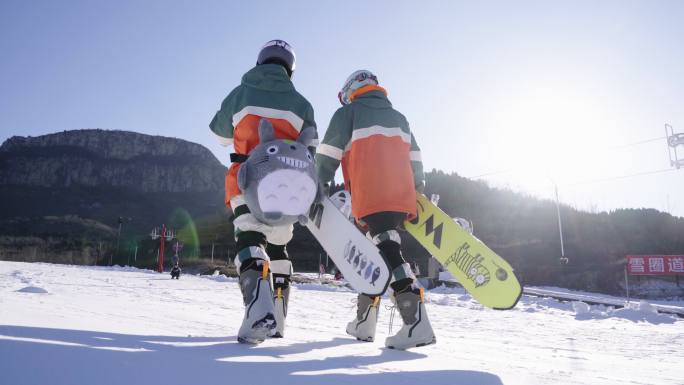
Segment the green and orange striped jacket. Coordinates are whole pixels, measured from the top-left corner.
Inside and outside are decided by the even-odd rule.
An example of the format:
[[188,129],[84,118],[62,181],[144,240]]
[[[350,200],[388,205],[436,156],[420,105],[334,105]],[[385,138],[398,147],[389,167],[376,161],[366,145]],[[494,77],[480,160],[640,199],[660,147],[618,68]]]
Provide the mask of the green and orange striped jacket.
[[355,218],[359,219],[371,214],[384,211],[404,212],[410,218],[416,215],[416,190],[425,185],[420,150],[404,116],[393,108],[384,91],[380,86],[369,85],[356,90],[351,103],[340,108],[334,113],[321,145],[317,148],[316,161],[317,172],[321,182],[326,183],[333,179],[336,170],[341,163],[346,189],[350,191],[352,196],[352,212]]
[[[258,123],[261,118],[266,118],[273,124],[276,137],[283,139],[296,139],[303,127],[315,126],[313,107],[295,88],[283,67],[275,64],[263,64],[253,68],[244,75],[240,84],[225,98],[210,124],[210,128],[224,146],[232,145],[236,153],[246,155],[259,144]],[[237,184],[237,175],[240,163],[232,163],[226,175],[225,182],[226,197],[225,205],[235,207],[245,203]]]

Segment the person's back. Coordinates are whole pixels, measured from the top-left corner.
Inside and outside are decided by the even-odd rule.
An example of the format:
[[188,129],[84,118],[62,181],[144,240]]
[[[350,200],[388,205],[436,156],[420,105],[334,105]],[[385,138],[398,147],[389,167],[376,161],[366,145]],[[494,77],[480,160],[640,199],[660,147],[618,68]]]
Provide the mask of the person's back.
[[359,219],[371,214],[384,211],[404,212],[410,216],[415,216],[416,189],[422,189],[424,179],[420,157],[420,151],[411,133],[408,122],[403,114],[394,109],[383,88],[371,82],[356,89],[351,100],[336,111],[331,120],[328,130],[316,157],[317,168],[321,182],[331,181],[338,166],[341,161],[346,189],[350,191],[353,198],[352,212],[354,217]]
[[[312,106],[302,95],[297,92],[285,69],[277,64],[262,64],[254,67],[243,76],[241,83],[227,96],[210,124],[210,128],[219,138],[221,144],[233,146],[236,154],[247,155],[259,143],[258,126],[261,118],[266,118],[272,123],[276,137],[282,139],[296,139],[303,127],[315,126]],[[236,181],[240,163],[233,162],[226,177],[226,204],[234,209],[244,203]]]
[[[283,336],[292,265],[286,250],[286,245],[292,238],[293,226],[270,226],[257,220],[247,206],[237,183],[237,177],[240,165],[259,142],[258,125],[262,118],[268,119],[273,126],[276,139],[296,139],[304,127],[315,127],[312,105],[293,87],[291,79],[295,66],[294,51],[286,42],[274,39],[261,48],[256,65],[242,77],[241,84],[226,97],[210,124],[211,131],[216,134],[223,145],[232,145],[236,152],[230,156],[232,163],[225,177],[225,204],[233,210],[237,254],[235,261],[239,274],[246,311],[238,336],[239,342],[260,343],[273,328],[276,336]],[[260,289],[271,294],[258,296]],[[274,288],[277,294],[274,305],[273,296]],[[271,272],[273,284],[271,288]]]
[[[410,267],[401,254],[401,239],[398,230],[406,219],[416,216],[416,190],[422,191],[424,183],[420,150],[411,132],[406,118],[392,107],[385,90],[379,86],[377,79],[370,71],[361,70],[353,73],[347,80],[339,95],[339,99],[343,106],[336,111],[316,155],[317,169],[321,183],[330,182],[334,177],[335,171],[341,162],[345,181],[345,189],[350,190],[352,198],[352,213],[359,223],[367,226],[370,236],[386,260],[395,279],[391,284],[404,326],[396,335],[387,338],[385,343],[387,347],[402,349],[430,344],[436,341],[424,307],[422,291]],[[380,298],[359,293],[357,314],[354,320],[347,325],[347,333],[365,341],[374,341]]]

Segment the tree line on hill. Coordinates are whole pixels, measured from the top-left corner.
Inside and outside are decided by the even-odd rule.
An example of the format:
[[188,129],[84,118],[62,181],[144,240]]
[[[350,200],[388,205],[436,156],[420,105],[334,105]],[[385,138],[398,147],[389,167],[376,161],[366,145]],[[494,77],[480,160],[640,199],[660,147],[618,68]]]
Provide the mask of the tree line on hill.
[[[505,189],[493,188],[480,181],[474,181],[455,174],[434,170],[426,174],[426,195],[440,194],[439,207],[453,217],[462,217],[474,222],[475,235],[512,264],[523,285],[548,285],[609,293],[620,293],[624,275],[625,256],[629,254],[684,254],[684,219],[651,209],[620,209],[609,212],[589,213],[561,204],[560,213],[563,223],[564,250],[569,262],[562,263],[555,201],[539,199]],[[186,204],[187,210],[172,201],[176,195],[169,195],[155,200],[157,205],[146,205],[148,212],[136,207],[137,218],[129,223],[123,223],[119,234],[117,219],[111,210],[100,209],[106,217],[90,219],[68,216],[38,217],[4,219],[0,225],[0,259],[92,264],[129,264],[141,267],[155,268],[159,249],[159,240],[152,240],[149,231],[163,222],[175,231],[178,240],[185,244],[180,259],[212,258],[225,261],[232,259],[236,251],[229,211],[217,206],[209,213],[193,214],[199,211]],[[326,260],[325,252],[305,228],[295,224],[295,235],[288,249],[296,271],[318,271],[319,262]],[[412,237],[402,233],[405,257],[426,272],[429,255]],[[111,199],[100,198],[102,205],[107,206],[109,201],[116,202],[120,194],[111,192]],[[174,240],[166,244],[166,259],[170,260]],[[343,187],[337,184],[332,191]]]

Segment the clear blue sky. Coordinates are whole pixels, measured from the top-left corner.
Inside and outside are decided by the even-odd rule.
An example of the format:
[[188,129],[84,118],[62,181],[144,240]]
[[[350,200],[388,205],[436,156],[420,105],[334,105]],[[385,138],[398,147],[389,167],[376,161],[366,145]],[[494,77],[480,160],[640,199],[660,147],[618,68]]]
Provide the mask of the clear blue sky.
[[269,39],[282,38],[294,45],[298,61],[294,81],[297,89],[313,103],[321,137],[338,103],[335,95],[348,74],[361,67],[375,71],[397,109],[406,115],[422,148],[425,167],[453,171],[469,177],[492,173],[482,179],[496,186],[506,186],[544,198],[552,198],[553,183],[558,184],[562,201],[581,209],[604,210],[619,207],[652,207],[684,216],[684,170],[613,180],[609,178],[669,169],[665,139],[624,147],[633,143],[663,137],[666,121],[684,133],[684,1],[540,1],[536,2],[426,1],[294,1],[290,2],[170,1],[39,1],[3,0],[0,5],[0,142],[13,135],[39,135],[68,129],[97,128],[127,130],[181,138],[206,145],[227,165],[229,152],[215,143],[207,125],[222,100],[253,65],[260,46]]

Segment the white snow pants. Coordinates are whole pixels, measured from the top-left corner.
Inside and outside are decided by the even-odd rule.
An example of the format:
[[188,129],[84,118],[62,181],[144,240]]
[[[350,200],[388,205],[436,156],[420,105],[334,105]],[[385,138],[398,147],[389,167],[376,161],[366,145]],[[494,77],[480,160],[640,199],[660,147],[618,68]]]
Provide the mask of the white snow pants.
[[238,216],[234,219],[233,223],[236,230],[245,231],[253,231],[261,233],[265,235],[268,242],[277,245],[285,245],[293,238],[293,225],[277,226],[273,226],[260,222],[252,213],[246,213]]

